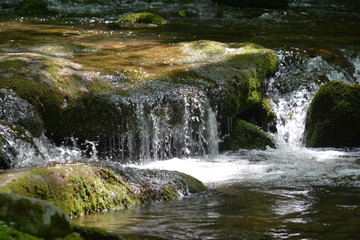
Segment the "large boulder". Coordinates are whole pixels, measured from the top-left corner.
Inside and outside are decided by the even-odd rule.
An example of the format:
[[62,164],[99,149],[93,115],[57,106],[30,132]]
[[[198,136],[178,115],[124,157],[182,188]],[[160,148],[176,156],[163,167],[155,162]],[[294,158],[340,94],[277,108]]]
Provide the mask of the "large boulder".
[[[74,137],[81,142],[96,141],[101,155],[124,159],[159,158],[166,158],[187,155],[213,154],[217,145],[215,124],[220,121],[220,135],[227,135],[227,119],[243,113],[245,119],[252,119],[246,114],[252,114],[261,108],[263,97],[263,84],[266,77],[274,73],[279,65],[279,60],[274,51],[252,43],[230,44],[204,40],[170,45],[150,45],[134,55],[131,45],[124,44],[123,57],[114,63],[113,57],[101,60],[110,63],[99,66],[96,61],[85,61],[81,57],[76,57],[78,52],[102,51],[93,47],[70,44],[52,44],[24,46],[20,52],[9,48],[0,58],[0,69],[2,73],[0,84],[0,88],[12,89],[20,97],[33,105],[40,114],[48,137],[62,144],[65,138]],[[115,71],[118,75],[108,75]]]
[[315,95],[308,110],[306,122],[306,145],[309,147],[360,147],[360,130],[359,126],[360,122],[360,84],[350,84],[342,82],[331,82],[322,86]]
[[88,165],[69,165],[39,168],[31,170],[19,172],[8,172],[0,175],[0,180],[1,184],[0,189],[1,192],[11,192],[48,201],[62,209],[71,216],[77,216],[99,211],[131,207],[139,203],[154,200],[167,200],[203,191],[207,189],[201,182],[188,175],[176,172],[153,170],[147,170],[128,168],[118,166],[114,163],[110,165],[111,170],[107,167],[94,166]]
[[0,193],[0,220],[10,223],[18,230],[32,235],[46,239],[52,239],[64,237],[68,235],[72,232],[72,229],[69,217],[65,213],[64,211],[45,201],[29,197],[25,197],[12,193]]

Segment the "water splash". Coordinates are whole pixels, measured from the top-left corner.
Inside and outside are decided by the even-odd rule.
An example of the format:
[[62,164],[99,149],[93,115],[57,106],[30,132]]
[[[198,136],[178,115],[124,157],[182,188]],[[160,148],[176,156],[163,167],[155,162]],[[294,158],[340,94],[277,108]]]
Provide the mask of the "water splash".
[[[285,145],[293,147],[298,147],[304,144],[303,134],[304,135],[307,110],[313,97],[320,86],[328,82],[333,81],[355,82],[357,71],[351,72],[346,68],[340,68],[329,63],[320,56],[309,58],[304,57],[300,51],[281,51],[277,53],[281,61],[281,65],[278,73],[273,78],[269,79],[267,87],[267,94],[271,99],[277,118],[277,129],[276,138],[278,147]],[[349,62],[356,68],[356,58]]]

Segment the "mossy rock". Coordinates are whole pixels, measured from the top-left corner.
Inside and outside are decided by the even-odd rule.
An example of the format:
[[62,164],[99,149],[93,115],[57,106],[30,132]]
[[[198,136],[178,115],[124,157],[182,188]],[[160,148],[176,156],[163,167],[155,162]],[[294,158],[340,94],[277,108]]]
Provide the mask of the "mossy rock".
[[26,197],[11,193],[0,193],[0,219],[9,223],[12,223],[17,230],[39,237],[50,239],[65,237],[71,233],[72,229],[69,217],[65,213],[64,211],[45,201],[33,198]]
[[199,193],[207,190],[207,187],[201,182],[193,177],[186,174],[175,171],[171,171],[151,169],[143,169],[124,167],[117,165],[110,165],[111,169],[121,176],[137,193],[138,197],[142,202],[166,200],[174,199],[182,196],[186,196],[190,194]]
[[12,226],[11,225],[6,223],[7,222],[0,221],[0,239],[5,240],[43,240],[43,238],[36,237],[27,233],[25,233],[16,229]]
[[158,15],[153,13],[143,12],[144,13],[139,13],[129,14],[122,17],[117,20],[116,23],[129,23],[134,24],[138,23],[151,24],[164,24],[168,22],[162,17]]
[[201,40],[187,43],[181,43],[185,52],[189,53],[188,61],[199,66],[189,70],[183,74],[192,75],[188,78],[197,79],[202,79],[208,83],[202,84],[204,88],[207,88],[208,94],[213,103],[217,105],[218,115],[225,119],[242,113],[261,104],[264,95],[263,88],[264,79],[269,76],[275,73],[280,63],[279,59],[274,51],[252,43],[225,44],[218,42]]
[[342,82],[331,82],[322,86],[315,95],[308,109],[306,123],[306,145],[309,147],[360,147],[360,84],[350,84]]
[[7,192],[11,192],[48,201],[62,209],[71,216],[78,216],[93,212],[104,210],[108,210],[116,208],[124,208],[132,206],[138,203],[137,197],[129,185],[125,183],[122,179],[106,168],[79,165],[77,166],[63,166],[40,168],[16,174],[11,181],[0,187],[0,191]]
[[251,149],[265,149],[268,147],[275,148],[275,143],[273,138],[268,134],[260,129],[256,126],[252,124],[236,118],[234,118],[232,122],[232,129],[229,137],[222,145],[222,150],[228,150]]
[[11,172],[0,174],[0,192],[11,192],[22,195],[46,200],[62,209],[71,216],[78,216],[98,211],[125,208],[135,205],[141,202],[168,200],[203,191],[207,189],[200,181],[188,175],[177,172],[162,170],[148,170],[133,168],[126,168],[109,163],[109,168],[105,167],[86,165],[70,165],[39,168],[27,171],[19,172]]

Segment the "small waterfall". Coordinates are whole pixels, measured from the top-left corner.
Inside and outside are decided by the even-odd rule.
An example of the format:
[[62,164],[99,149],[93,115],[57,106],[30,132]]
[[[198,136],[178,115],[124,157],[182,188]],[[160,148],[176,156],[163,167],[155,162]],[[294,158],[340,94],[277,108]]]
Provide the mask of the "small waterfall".
[[127,161],[138,161],[142,162],[167,159],[176,157],[201,156],[210,157],[218,155],[218,124],[216,120],[216,114],[212,108],[206,95],[202,92],[195,89],[182,89],[173,94],[173,96],[165,96],[154,99],[152,98],[140,98],[133,103],[134,107],[134,117],[126,123],[127,131],[121,136],[109,140],[111,150],[110,154],[114,160]]
[[359,82],[359,58],[346,58],[351,68],[341,68],[335,65],[330,64],[320,56],[309,58],[304,57],[304,53],[298,51],[281,51],[277,53],[281,61],[281,65],[279,70],[275,76],[269,79],[267,86],[267,93],[271,100],[277,116],[277,132],[275,136],[279,147],[284,146],[300,147],[304,144],[303,139],[305,128],[305,123],[307,110],[313,97],[322,84],[332,81]]

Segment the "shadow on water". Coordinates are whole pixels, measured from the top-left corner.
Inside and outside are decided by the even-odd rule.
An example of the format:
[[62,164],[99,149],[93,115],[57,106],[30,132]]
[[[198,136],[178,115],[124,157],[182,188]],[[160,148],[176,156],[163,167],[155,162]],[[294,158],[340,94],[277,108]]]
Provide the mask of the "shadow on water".
[[116,211],[94,216],[90,215],[74,221],[80,224],[101,227],[132,240],[143,239],[251,239],[356,239],[360,233],[359,215],[360,211],[360,193],[359,189],[343,187],[311,187],[293,188],[271,187],[262,186],[258,187],[249,187],[238,184],[226,189],[222,188],[202,194],[173,201],[152,203],[147,205],[123,211]]

